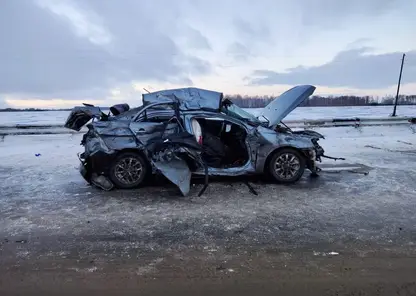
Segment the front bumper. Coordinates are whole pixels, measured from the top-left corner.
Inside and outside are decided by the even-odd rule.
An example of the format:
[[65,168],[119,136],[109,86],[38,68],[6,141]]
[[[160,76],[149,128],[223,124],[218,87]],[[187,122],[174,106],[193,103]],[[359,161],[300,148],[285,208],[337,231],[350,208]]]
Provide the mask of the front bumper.
[[313,173],[311,174],[315,174],[320,170],[318,166],[317,167],[317,162],[322,162],[321,157],[324,156],[324,149],[320,146],[316,140],[312,141],[314,145],[314,148],[309,150],[305,153],[306,157],[306,162],[307,168]]

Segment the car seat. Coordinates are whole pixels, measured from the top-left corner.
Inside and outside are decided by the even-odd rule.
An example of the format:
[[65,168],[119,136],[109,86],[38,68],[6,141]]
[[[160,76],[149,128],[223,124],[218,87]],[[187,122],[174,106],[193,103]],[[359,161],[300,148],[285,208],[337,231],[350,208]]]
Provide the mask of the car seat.
[[204,161],[211,167],[221,167],[224,158],[226,154],[226,148],[224,144],[220,138],[210,133],[205,131],[197,120],[193,118],[191,121],[193,132],[197,142],[202,146],[202,151],[203,151],[201,156]]

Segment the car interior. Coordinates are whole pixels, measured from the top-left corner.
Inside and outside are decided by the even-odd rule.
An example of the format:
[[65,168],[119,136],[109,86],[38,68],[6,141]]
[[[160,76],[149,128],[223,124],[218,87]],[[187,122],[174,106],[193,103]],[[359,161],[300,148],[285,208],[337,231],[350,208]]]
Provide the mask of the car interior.
[[247,135],[246,130],[238,125],[222,119],[198,118],[193,118],[191,122],[195,137],[199,144],[201,144],[203,148],[202,158],[206,162],[208,166],[216,168],[221,168],[240,167],[246,164],[249,159],[249,155],[245,141]]

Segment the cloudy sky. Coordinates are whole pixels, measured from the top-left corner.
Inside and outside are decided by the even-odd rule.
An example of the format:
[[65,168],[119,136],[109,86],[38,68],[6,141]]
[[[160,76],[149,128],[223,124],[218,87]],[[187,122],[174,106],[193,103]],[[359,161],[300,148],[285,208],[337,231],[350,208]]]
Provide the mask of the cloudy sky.
[[143,88],[153,91],[165,88],[192,86],[222,91],[228,94],[278,94],[295,84],[313,84],[317,86],[316,94],[352,94],[382,96],[395,93],[402,52],[407,54],[403,75],[402,93],[416,94],[416,0],[199,0],[0,0],[0,107],[68,107],[85,102],[103,105],[125,102],[135,105],[140,104]]

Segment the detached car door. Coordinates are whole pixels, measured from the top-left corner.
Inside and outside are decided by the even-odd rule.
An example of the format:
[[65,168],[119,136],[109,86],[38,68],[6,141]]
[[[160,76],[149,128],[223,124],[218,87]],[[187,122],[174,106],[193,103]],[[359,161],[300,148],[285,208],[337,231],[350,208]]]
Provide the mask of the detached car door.
[[190,163],[197,163],[199,159],[199,152],[200,146],[196,141],[194,136],[188,133],[183,127],[180,118],[175,118],[174,104],[161,103],[152,105],[142,110],[135,116],[130,124],[130,129],[135,135],[137,139],[145,148],[149,156],[149,160],[154,167],[171,182],[176,185],[185,197],[189,192],[192,172],[189,166]]

